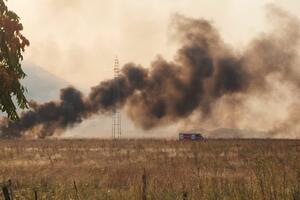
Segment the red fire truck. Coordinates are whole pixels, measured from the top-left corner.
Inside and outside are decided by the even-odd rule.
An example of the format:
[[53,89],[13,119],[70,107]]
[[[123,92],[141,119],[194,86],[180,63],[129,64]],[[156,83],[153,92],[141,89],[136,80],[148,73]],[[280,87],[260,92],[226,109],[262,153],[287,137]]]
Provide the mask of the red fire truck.
[[182,141],[187,141],[185,140],[190,141],[195,141],[204,140],[204,136],[203,138],[202,134],[198,133],[179,133],[179,140]]

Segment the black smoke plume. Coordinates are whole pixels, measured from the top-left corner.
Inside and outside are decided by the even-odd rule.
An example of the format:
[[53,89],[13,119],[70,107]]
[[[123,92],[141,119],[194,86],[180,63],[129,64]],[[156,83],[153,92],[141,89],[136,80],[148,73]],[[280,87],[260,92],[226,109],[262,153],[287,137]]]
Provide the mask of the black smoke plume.
[[[230,48],[222,39],[217,31],[210,22],[202,19],[193,19],[178,15],[173,18],[172,26],[176,33],[176,37],[181,45],[172,61],[168,61],[161,57],[156,58],[147,69],[132,62],[123,67],[119,78],[105,81],[92,88],[88,96],[84,96],[81,92],[74,88],[70,87],[61,90],[60,100],[41,104],[32,102],[30,111],[22,113],[20,121],[14,122],[3,119],[0,126],[1,137],[21,137],[32,134],[41,138],[51,136],[80,123],[84,120],[96,114],[102,114],[109,113],[115,104],[126,109],[128,115],[137,126],[147,130],[158,126],[165,125],[187,119],[196,112],[200,114],[202,119],[210,119],[215,104],[225,96],[232,96],[241,95],[246,100],[248,96],[266,94],[272,85],[269,81],[270,77],[276,77],[275,81],[280,81],[290,84],[299,92],[300,84],[300,72],[294,69],[298,61],[299,23],[297,19],[274,6],[269,6],[273,17],[276,17],[278,24],[270,34],[263,34],[253,40],[245,50],[238,53]],[[119,98],[115,98],[114,91],[119,88]]]

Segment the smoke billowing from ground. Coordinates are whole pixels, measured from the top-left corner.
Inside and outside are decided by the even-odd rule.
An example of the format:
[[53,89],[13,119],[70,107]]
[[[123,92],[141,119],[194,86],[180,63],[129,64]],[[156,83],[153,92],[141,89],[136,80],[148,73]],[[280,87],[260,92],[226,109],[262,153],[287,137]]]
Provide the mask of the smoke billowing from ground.
[[[173,61],[168,61],[161,57],[155,59],[147,69],[134,63],[126,64],[122,69],[119,79],[107,80],[92,88],[90,94],[86,96],[76,89],[71,87],[62,89],[60,100],[42,104],[32,103],[32,109],[21,114],[21,121],[13,122],[3,119],[0,128],[2,137],[21,137],[32,134],[42,138],[56,134],[67,128],[72,127],[93,115],[109,113],[115,104],[125,109],[128,115],[136,125],[146,130],[160,126],[187,120],[196,113],[199,117],[198,123],[215,118],[214,109],[225,99],[234,100],[235,109],[239,109],[251,96],[268,95],[276,82],[282,83],[292,90],[296,97],[300,91],[300,81],[299,58],[297,50],[300,37],[299,22],[296,18],[273,6],[269,6],[269,10],[276,23],[274,30],[269,34],[263,34],[253,40],[247,48],[242,52],[237,53],[224,43],[217,30],[208,21],[188,18],[178,15],[174,16],[172,26],[176,36],[181,45]],[[300,120],[300,115],[295,111],[299,104],[294,103],[289,118],[277,124],[269,131],[273,134],[292,129]],[[115,98],[114,92],[119,85],[119,99]],[[224,104],[222,109],[226,110],[225,106],[229,104]],[[226,115],[226,113],[221,113],[217,115]]]

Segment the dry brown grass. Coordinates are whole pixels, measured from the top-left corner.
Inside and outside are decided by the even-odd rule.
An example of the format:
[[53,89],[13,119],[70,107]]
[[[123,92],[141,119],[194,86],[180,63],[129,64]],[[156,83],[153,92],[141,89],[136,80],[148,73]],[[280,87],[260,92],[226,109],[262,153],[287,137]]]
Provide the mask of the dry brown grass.
[[[118,141],[96,140],[1,140],[0,145],[0,181],[12,180],[15,199],[34,199],[34,191],[37,191],[38,198],[47,200],[56,199],[78,199],[86,200],[107,199],[125,200],[136,199],[165,199],[183,199],[187,195],[188,199],[245,199],[262,200],[300,199],[300,141],[284,140],[210,140],[199,142],[186,142],[155,140],[124,140]],[[78,191],[76,196],[74,185],[74,180]]]

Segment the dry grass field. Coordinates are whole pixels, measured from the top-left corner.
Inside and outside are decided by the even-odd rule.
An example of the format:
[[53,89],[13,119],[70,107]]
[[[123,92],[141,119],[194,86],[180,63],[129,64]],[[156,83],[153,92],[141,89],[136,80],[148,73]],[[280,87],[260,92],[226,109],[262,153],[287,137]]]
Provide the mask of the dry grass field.
[[[1,140],[0,144],[0,181],[4,183],[10,179],[12,183],[11,188],[15,200],[35,199],[35,191],[38,199],[50,200],[54,199],[61,200],[67,199],[84,200],[108,199],[114,200],[149,199],[158,200],[193,199],[197,200],[206,199],[228,199],[263,200],[300,199],[300,141],[286,140],[208,140],[200,142],[186,142],[155,140],[123,140],[119,141],[99,140]],[[4,199],[1,192],[0,199]]]

